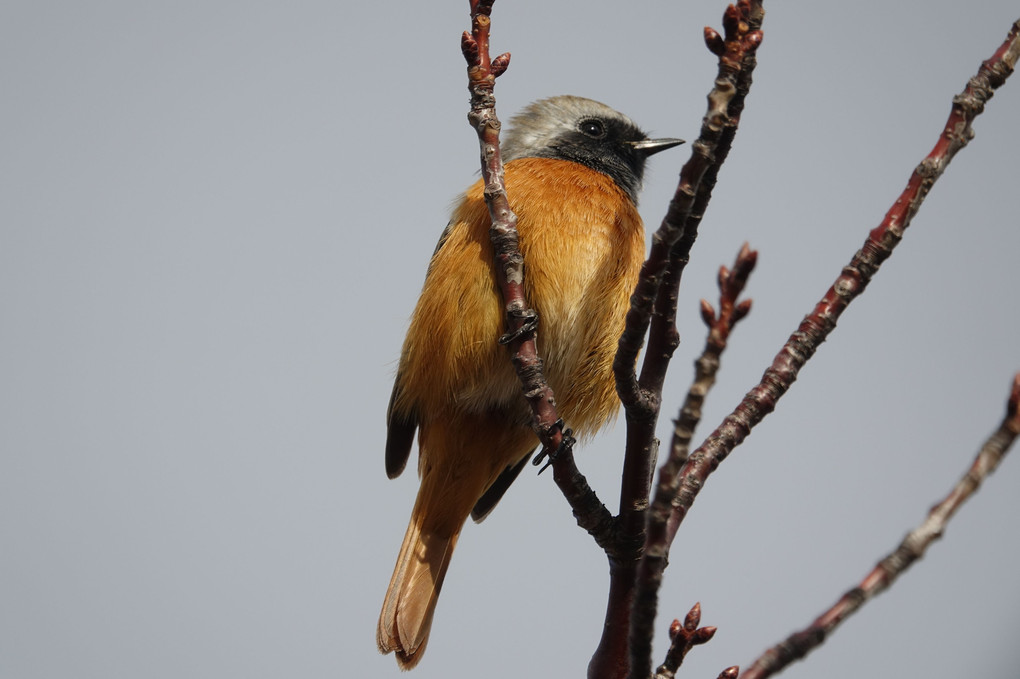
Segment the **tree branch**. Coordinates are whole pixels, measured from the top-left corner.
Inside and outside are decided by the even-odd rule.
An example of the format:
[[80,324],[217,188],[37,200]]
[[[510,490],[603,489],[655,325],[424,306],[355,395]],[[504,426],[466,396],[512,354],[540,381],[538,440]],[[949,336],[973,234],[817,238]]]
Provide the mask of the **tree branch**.
[[718,315],[706,300],[701,301],[702,320],[709,326],[704,350],[695,362],[695,377],[676,420],[668,458],[660,468],[654,498],[648,512],[645,545],[637,572],[632,632],[649,634],[654,625],[658,593],[668,558],[667,524],[678,489],[679,473],[687,459],[691,437],[701,417],[701,407],[715,380],[730,333],[734,326],[750,312],[751,303],[749,299],[737,302],[757,261],[757,252],[750,249],[745,243],[738,254],[732,270],[724,266],[720,267],[718,282],[720,290],[720,310]]
[[495,79],[509,68],[509,52],[490,59],[489,40],[493,0],[470,0],[472,30],[462,34],[461,47],[467,63],[471,108],[468,119],[479,138],[484,195],[491,219],[490,235],[494,251],[496,279],[505,307],[507,331],[499,340],[508,346],[512,361],[532,411],[533,426],[543,445],[543,450],[535,459],[536,464],[546,455],[553,455],[554,479],[571,506],[578,523],[601,544],[610,544],[613,524],[611,514],[595,494],[575,464],[571,448],[573,440],[557,414],[554,394],[544,377],[542,361],[538,353],[535,340],[539,316],[527,303],[524,290],[524,260],[519,248],[516,216],[510,207],[506,192],[499,140],[500,122],[496,114],[494,90]]
[[1016,21],[1004,42],[971,79],[962,93],[954,97],[950,115],[934,148],[913,172],[906,187],[879,225],[871,231],[862,248],[854,256],[813,311],[808,314],[774,359],[759,384],[746,394],[741,403],[690,457],[683,470],[681,485],[669,526],[670,542],[711,473],[766,415],[773,411],[776,403],[794,382],[800,370],[835,327],[838,318],[848,305],[863,292],[883,262],[889,257],[935,182],[955,155],[974,135],[971,124],[998,87],[1002,85],[1012,72],[1020,52],[1020,21]]
[[[637,547],[625,560],[611,561],[612,586],[622,593],[615,602],[611,596],[605,631],[629,628],[629,672],[632,677],[648,677],[651,673],[651,643],[658,583],[648,583],[649,569],[638,575],[638,563],[649,544],[645,536],[646,512],[658,444],[655,434],[665,373],[680,337],[675,324],[677,290],[721,166],[730,151],[756,62],[755,53],[763,38],[760,28],[764,13],[759,1],[743,0],[727,8],[723,15],[724,37],[709,27],[703,32],[707,46],[718,58],[718,74],[708,98],[708,107],[698,139],[692,145],[692,156],[682,169],[679,184],[659,229],[653,235],[651,252],[643,267],[614,364],[618,393],[624,405],[628,427],[620,505],[621,543]],[[640,380],[634,367],[646,331],[649,345],[642,363]],[[604,636],[596,655],[609,652]],[[651,597],[634,598],[635,585]],[[617,667],[623,666],[622,658],[616,658]],[[631,609],[640,613],[631,620]],[[612,650],[618,652],[621,646],[618,642]],[[619,674],[602,674],[596,676],[623,676]]]
[[1005,416],[998,429],[985,442],[969,469],[945,498],[931,509],[925,521],[905,537],[898,547],[878,563],[859,585],[848,591],[831,607],[804,629],[791,635],[784,641],[769,649],[741,674],[741,679],[764,679],[780,671],[793,662],[804,657],[823,642],[836,627],[859,609],[869,600],[889,587],[906,569],[923,556],[932,542],[941,537],[948,522],[964,502],[977,491],[981,484],[997,467],[1020,433],[1020,372],[1014,378]]
[[648,628],[653,625],[658,591],[668,558],[667,524],[677,492],[680,472],[687,459],[691,439],[701,416],[701,407],[715,380],[730,333],[734,326],[750,312],[752,302],[748,299],[737,302],[757,261],[757,251],[750,250],[746,242],[737,256],[733,269],[720,267],[718,282],[720,290],[720,310],[718,315],[706,300],[701,301],[702,318],[708,327],[705,347],[695,362],[695,377],[676,420],[668,458],[660,468],[654,497],[648,515],[645,547],[638,570],[634,628]]

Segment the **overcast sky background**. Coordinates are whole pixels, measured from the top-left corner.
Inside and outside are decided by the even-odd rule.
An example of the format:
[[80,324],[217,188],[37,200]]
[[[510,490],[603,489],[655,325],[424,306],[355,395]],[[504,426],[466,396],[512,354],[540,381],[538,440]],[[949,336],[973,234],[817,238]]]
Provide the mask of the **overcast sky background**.
[[[375,651],[375,623],[418,483],[412,472],[391,483],[383,471],[384,412],[406,324],[450,204],[477,175],[477,142],[466,122],[467,90],[458,36],[468,25],[467,2],[27,2],[7,0],[0,16],[0,677],[397,677],[395,662]],[[709,481],[677,539],[662,595],[656,663],[663,657],[668,623],[699,600],[716,639],[690,656],[685,677],[713,677],[806,624],[860,578],[950,489],[1001,417],[1012,374],[1020,368],[1017,286],[1020,84],[1014,76],[974,125],[977,135],[940,180],[898,249],[780,405]],[[763,46],[744,120],[687,270],[680,303],[683,340],[667,382],[661,435],[666,437],[704,339],[696,300],[715,297],[715,272],[748,239],[761,255],[749,289],[755,308],[733,337],[717,388],[705,409],[705,435],[734,406],[882,216],[941,132],[952,98],[1000,43],[1018,14],[1015,0],[824,3],[768,2]],[[446,581],[427,656],[413,677],[582,677],[600,631],[608,580],[605,558],[574,522],[550,476],[527,471],[485,524],[466,527]],[[1014,677],[1019,660],[1020,460],[1008,459],[924,559],[786,677]],[[695,139],[716,65],[701,40],[703,25],[719,26],[724,3],[498,0],[494,14],[493,51],[514,53],[496,92],[503,120],[532,99],[568,92],[605,101],[658,135]],[[606,503],[616,509],[623,424],[577,451],[580,466]],[[654,156],[640,207],[650,227],[658,225],[688,147]]]

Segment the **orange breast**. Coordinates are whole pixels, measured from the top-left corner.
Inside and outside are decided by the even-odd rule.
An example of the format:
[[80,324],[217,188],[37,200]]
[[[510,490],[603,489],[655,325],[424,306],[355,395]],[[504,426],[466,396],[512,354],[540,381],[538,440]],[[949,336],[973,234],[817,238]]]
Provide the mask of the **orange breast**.
[[[507,163],[505,178],[511,207],[517,215],[521,249],[525,259],[525,286],[529,304],[539,312],[538,349],[545,362],[547,378],[555,393],[560,416],[580,434],[591,433],[615,413],[618,405],[611,365],[644,254],[644,231],[637,209],[624,192],[608,177],[578,164],[560,160],[526,158]],[[402,389],[394,408],[400,412],[417,411],[423,424],[441,413],[506,411],[506,415],[526,427],[531,418],[505,348],[495,341],[504,331],[503,308],[494,279],[488,213],[479,181],[470,188],[454,211],[446,239],[434,256],[405,343],[399,370]]]

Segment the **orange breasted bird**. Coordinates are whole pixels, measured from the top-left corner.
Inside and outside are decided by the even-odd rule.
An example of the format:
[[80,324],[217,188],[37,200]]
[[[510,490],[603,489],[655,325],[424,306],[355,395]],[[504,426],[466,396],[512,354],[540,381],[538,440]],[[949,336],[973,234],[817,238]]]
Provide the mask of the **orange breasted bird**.
[[[428,266],[425,282],[404,343],[387,414],[386,471],[391,479],[403,472],[417,431],[420,487],[378,622],[377,643],[383,653],[394,652],[399,666],[408,670],[418,664],[426,647],[437,599],[458,537],[468,515],[480,522],[493,508],[523,468],[537,444],[530,411],[505,347],[497,342],[504,333],[504,309],[495,277],[489,215],[480,180],[460,198]],[[514,118],[502,144],[508,200],[518,219],[519,245],[525,261],[525,295],[539,317],[537,344],[560,416],[579,435],[590,435],[604,425],[620,408],[611,366],[645,253],[645,233],[636,205],[647,156],[682,143],[679,139],[650,139],[629,118],[599,102],[574,96],[559,96],[535,102]]]

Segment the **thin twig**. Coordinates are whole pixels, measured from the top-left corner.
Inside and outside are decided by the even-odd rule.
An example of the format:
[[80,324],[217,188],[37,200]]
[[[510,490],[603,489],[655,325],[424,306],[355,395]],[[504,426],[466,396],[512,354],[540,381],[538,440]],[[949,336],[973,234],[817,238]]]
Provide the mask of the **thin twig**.
[[886,589],[910,566],[924,555],[928,547],[942,535],[948,522],[963,503],[978,490],[981,484],[997,467],[1020,433],[1020,372],[1014,378],[1005,416],[999,427],[984,444],[969,469],[945,498],[931,509],[925,521],[905,537],[898,547],[878,563],[859,585],[845,593],[837,602],[809,625],[768,650],[748,667],[742,675],[742,679],[764,679],[780,671],[793,662],[802,658],[822,643],[835,628],[872,598]]
[[706,300],[701,300],[701,313],[708,330],[704,349],[695,362],[695,377],[676,420],[668,458],[660,468],[654,498],[649,509],[645,548],[638,572],[636,602],[654,601],[657,596],[658,586],[668,559],[667,524],[678,489],[679,473],[687,459],[691,438],[700,419],[703,402],[714,383],[729,336],[734,326],[751,311],[751,299],[737,302],[757,261],[757,254],[745,243],[738,254],[732,269],[720,267],[718,282],[720,290],[719,314]]
[[720,308],[718,315],[707,300],[701,300],[702,319],[708,327],[705,347],[695,362],[695,377],[675,422],[669,456],[660,468],[654,496],[648,513],[645,546],[637,572],[634,623],[634,629],[646,629],[653,624],[658,592],[668,559],[667,524],[678,489],[679,473],[686,461],[691,438],[701,416],[701,407],[716,378],[723,352],[733,327],[751,311],[751,299],[737,302],[757,261],[757,254],[745,243],[738,254],[732,270],[722,265],[719,272]]
[[[752,301],[748,299],[738,301],[757,262],[757,251],[753,250],[745,242],[736,258],[733,269],[720,267],[718,282],[720,290],[720,309],[718,315],[707,300],[701,300],[701,317],[709,330],[703,351],[695,361],[695,377],[674,423],[674,431],[670,448],[670,456],[660,470],[659,488],[663,490],[674,488],[666,503],[671,505],[675,490],[673,481],[687,458],[695,429],[700,422],[704,400],[715,382],[716,376],[721,366],[721,355],[726,349],[730,332],[751,311]],[[658,512],[653,508],[650,516],[656,516]]]
[[485,199],[491,218],[490,235],[494,251],[496,279],[505,307],[507,331],[500,341],[508,345],[512,361],[532,411],[533,425],[543,445],[542,455],[556,452],[553,462],[554,478],[570,504],[579,523],[601,544],[610,544],[613,524],[611,513],[597,497],[574,462],[569,435],[557,413],[554,394],[544,377],[543,364],[536,347],[537,313],[528,306],[524,290],[524,260],[519,248],[516,216],[510,207],[506,192],[499,140],[500,122],[495,112],[494,80],[508,68],[510,60],[509,52],[490,59],[489,40],[493,0],[470,0],[472,30],[462,34],[461,49],[467,62],[471,105],[468,121],[478,134]]
[[[724,36],[707,27],[704,34],[707,46],[719,59],[717,79],[708,97],[708,107],[698,140],[692,144],[692,157],[682,168],[679,184],[659,229],[653,234],[652,247],[634,295],[614,365],[618,391],[627,416],[627,442],[621,491],[619,531],[622,543],[637,546],[632,558],[611,564],[611,593],[619,592],[616,601],[611,596],[600,653],[604,651],[606,634],[628,628],[629,676],[646,678],[652,672],[651,649],[658,585],[647,581],[655,569],[644,568],[643,575],[637,575],[638,555],[647,554],[648,543],[645,534],[646,512],[657,448],[654,432],[660,410],[662,387],[668,365],[680,338],[675,323],[678,286],[723,160],[728,156],[756,62],[754,54],[762,39],[760,28],[764,13],[760,1],[742,0],[726,9],[723,16]],[[639,379],[634,367],[646,331],[649,337]],[[643,594],[640,601],[633,596],[637,586]],[[621,648],[617,641],[612,650]]]

